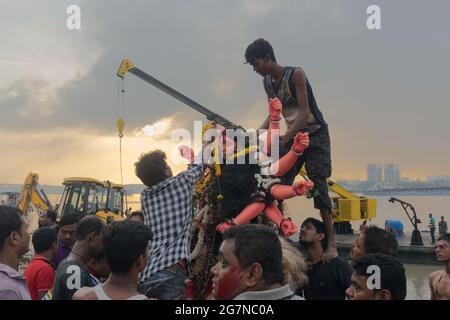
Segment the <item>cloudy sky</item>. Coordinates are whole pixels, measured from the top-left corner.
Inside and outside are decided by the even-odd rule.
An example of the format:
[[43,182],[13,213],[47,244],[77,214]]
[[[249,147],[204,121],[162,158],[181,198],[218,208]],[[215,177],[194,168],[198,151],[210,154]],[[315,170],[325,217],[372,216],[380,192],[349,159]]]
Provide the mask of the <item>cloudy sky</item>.
[[[247,128],[258,126],[265,116],[266,104],[260,77],[244,61],[243,54],[248,44],[260,36],[270,41],[280,64],[303,66],[312,85],[319,105],[330,127],[332,143],[333,179],[365,179],[367,163],[400,163],[403,177],[422,178],[432,175],[450,175],[450,89],[450,5],[449,1],[283,0],[279,1],[257,0],[122,1],[116,0],[18,0],[14,1],[0,0],[0,43],[0,183],[22,183],[28,171],[38,172],[43,184],[59,184],[67,176],[89,176],[120,181],[119,160],[119,141],[115,127],[117,114],[117,68],[124,57],[130,58],[138,67],[204,105]],[[204,118],[177,101],[129,74],[124,83],[126,132],[123,141],[124,183],[137,183],[133,165],[141,153],[160,147],[170,155],[175,142],[170,141],[170,132],[177,128],[193,129],[193,121]],[[81,30],[66,29],[67,7],[76,4],[81,8]],[[366,8],[377,3],[381,9],[381,30],[368,30]],[[176,172],[184,166],[176,165]]]

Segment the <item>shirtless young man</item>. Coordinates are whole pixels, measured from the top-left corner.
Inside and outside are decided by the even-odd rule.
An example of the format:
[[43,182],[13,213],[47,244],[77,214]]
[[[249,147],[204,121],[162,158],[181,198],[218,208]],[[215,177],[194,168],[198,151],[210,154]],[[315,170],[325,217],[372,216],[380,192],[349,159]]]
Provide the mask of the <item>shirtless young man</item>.
[[446,264],[446,266],[444,270],[433,272],[429,277],[429,282],[431,294],[431,300],[450,300],[450,233],[445,233],[439,237],[437,244],[435,245],[435,249],[437,260]]

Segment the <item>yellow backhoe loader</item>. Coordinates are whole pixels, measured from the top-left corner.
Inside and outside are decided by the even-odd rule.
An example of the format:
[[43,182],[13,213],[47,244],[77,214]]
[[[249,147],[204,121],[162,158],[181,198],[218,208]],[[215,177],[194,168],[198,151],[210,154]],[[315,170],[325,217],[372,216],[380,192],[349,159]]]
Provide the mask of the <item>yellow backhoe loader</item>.
[[[90,178],[66,178],[62,184],[66,187],[55,208],[58,214],[58,220],[62,215],[73,212],[83,215],[96,215],[102,219],[107,223],[114,221],[119,221],[124,219],[125,215],[126,192],[123,185],[117,184],[107,181],[101,181]],[[54,210],[53,206],[44,191],[40,186],[38,181],[40,177],[35,173],[29,173],[22,189],[17,206],[27,218],[29,225],[29,232],[31,233],[38,228],[39,218],[43,216],[48,210]]]

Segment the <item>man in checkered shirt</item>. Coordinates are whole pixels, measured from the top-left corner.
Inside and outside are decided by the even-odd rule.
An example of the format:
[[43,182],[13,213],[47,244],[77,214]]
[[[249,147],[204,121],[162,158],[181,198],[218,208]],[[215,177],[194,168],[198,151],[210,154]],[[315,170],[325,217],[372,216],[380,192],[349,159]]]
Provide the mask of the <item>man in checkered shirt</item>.
[[[148,297],[167,300],[184,298],[185,281],[188,273],[188,261],[192,231],[192,200],[195,183],[202,175],[204,171],[201,154],[189,165],[187,170],[173,177],[172,172],[166,161],[166,156],[164,152],[157,150],[141,155],[136,165],[136,174],[147,187],[141,194],[141,202],[145,225],[150,227],[153,237],[149,244],[149,257],[146,269],[141,275],[139,291]],[[180,150],[183,156],[193,160],[193,150]]]

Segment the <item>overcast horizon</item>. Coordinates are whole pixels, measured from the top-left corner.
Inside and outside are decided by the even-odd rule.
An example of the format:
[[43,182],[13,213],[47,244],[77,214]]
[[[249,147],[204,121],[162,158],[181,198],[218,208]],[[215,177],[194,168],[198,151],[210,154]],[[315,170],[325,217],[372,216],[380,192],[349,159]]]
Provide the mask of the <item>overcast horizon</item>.
[[[0,89],[0,184],[22,184],[28,172],[37,172],[43,185],[60,185],[65,177],[84,176],[120,182],[119,159],[119,140],[115,126],[117,115],[117,70],[123,58],[130,58],[139,68],[230,120],[247,128],[257,128],[266,116],[267,105],[261,79],[244,60],[244,49],[258,37],[271,41],[279,64],[299,66],[305,70],[319,106],[330,128],[333,172],[332,180],[365,180],[368,163],[395,163],[400,165],[402,177],[425,180],[429,176],[450,175],[448,139],[450,135],[449,81],[450,67],[450,1],[420,1],[282,0],[178,1],[61,0],[13,1],[0,0],[0,10],[9,13],[1,18]],[[160,147],[171,157],[171,150],[177,143],[170,140],[170,132],[178,128],[193,130],[193,120],[204,120],[203,116],[132,75],[127,75],[124,82],[126,132],[122,141],[124,184],[140,183],[134,172],[134,164],[141,153]],[[368,5],[377,4],[381,9],[381,30],[369,30],[366,25]],[[81,30],[69,30],[66,26],[68,5],[78,5],[81,9]],[[174,173],[182,170],[185,165],[173,165]]]

